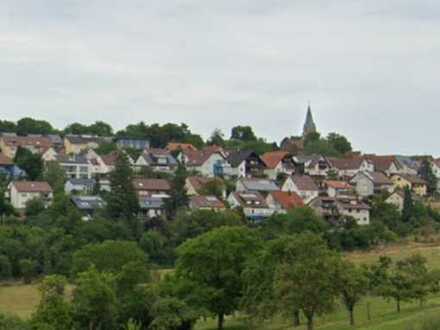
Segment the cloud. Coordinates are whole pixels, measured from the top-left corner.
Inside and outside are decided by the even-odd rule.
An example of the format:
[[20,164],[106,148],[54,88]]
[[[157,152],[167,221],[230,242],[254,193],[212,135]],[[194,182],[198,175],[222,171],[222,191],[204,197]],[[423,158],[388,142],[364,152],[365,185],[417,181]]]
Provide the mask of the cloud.
[[0,92],[2,96],[2,118],[15,119],[28,115],[47,119],[61,127],[72,121],[91,122],[104,119],[119,129],[132,122],[187,122],[194,130],[207,136],[217,127],[228,131],[236,124],[251,124],[259,134],[277,142],[285,136],[299,133],[304,119],[307,101],[311,100],[318,126],[324,133],[336,131],[349,135],[356,147],[369,152],[388,153],[438,153],[436,143],[436,123],[440,118],[436,103],[439,79],[436,70],[440,53],[440,3],[432,0],[369,0],[313,1],[285,0],[124,0],[65,0],[5,0],[0,3]]

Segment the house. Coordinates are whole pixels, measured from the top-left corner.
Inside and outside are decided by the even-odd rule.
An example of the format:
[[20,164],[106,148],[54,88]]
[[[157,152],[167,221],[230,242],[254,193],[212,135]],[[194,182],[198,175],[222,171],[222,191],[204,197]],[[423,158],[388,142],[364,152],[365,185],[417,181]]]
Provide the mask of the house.
[[147,149],[141,154],[137,160],[134,165],[138,171],[145,167],[151,168],[154,171],[158,172],[171,173],[176,170],[178,165],[177,161],[171,154],[168,150],[162,149]]
[[323,184],[328,196],[331,197],[336,197],[342,195],[350,195],[352,192],[352,186],[348,183],[344,181],[332,180],[325,180]]
[[211,177],[224,175],[225,169],[230,167],[225,158],[223,154],[219,151],[213,148],[208,147],[201,150],[189,150],[183,151],[178,155],[179,159],[185,166],[187,170],[191,171],[195,171],[199,173],[204,176]]
[[344,196],[342,197],[318,197],[311,201],[309,205],[319,214],[331,222],[339,223],[342,216],[343,217],[349,217],[354,219],[358,225],[370,225],[370,206],[354,197]]
[[285,213],[291,209],[304,206],[304,202],[300,196],[294,192],[275,191],[268,194],[266,198],[266,202],[270,208],[274,210],[277,213]]
[[140,209],[138,216],[141,218],[146,219],[150,219],[154,218],[159,217],[165,214],[165,206],[164,199],[160,197],[150,196],[144,196],[139,199],[139,203]]
[[105,201],[101,197],[97,196],[71,196],[71,200],[73,204],[83,215],[82,220],[86,221],[91,220],[97,211],[104,208],[106,205]]
[[421,164],[422,163],[418,160],[412,159],[411,157],[396,155],[398,156],[395,156],[397,161],[400,165],[400,169],[399,174],[402,174],[417,175]]
[[52,146],[57,152],[62,149],[64,148],[64,141],[62,137],[60,135],[56,134],[49,134],[46,136],[51,142]]
[[224,203],[215,196],[205,196],[199,195],[197,196],[193,196],[190,198],[189,205],[190,209],[197,210],[203,210],[220,211],[225,210],[225,207]]
[[[304,162],[304,173],[316,179],[321,181],[325,179],[327,176],[331,168],[330,162],[327,159],[327,158],[319,155],[318,156],[310,157],[312,158],[308,161]],[[301,157],[297,157],[297,159],[301,159]]]
[[435,176],[437,179],[437,191],[440,191],[440,158],[438,159],[434,159],[431,164],[432,171]]
[[92,193],[96,184],[96,180],[94,179],[81,179],[71,178],[66,181],[65,186],[65,193],[70,194],[75,193],[79,193],[88,194]]
[[236,192],[260,192],[264,196],[271,192],[278,191],[281,189],[278,186],[273,180],[256,178],[240,178],[236,183]]
[[268,152],[262,155],[261,158],[265,165],[264,173],[268,178],[273,180],[277,179],[278,175],[281,174],[292,175],[295,171],[295,164],[293,161],[292,157],[288,152],[284,151],[275,151],[271,152]]
[[54,147],[49,147],[43,152],[41,157],[43,161],[47,163],[48,162],[57,161],[59,154],[55,149]]
[[171,185],[167,180],[163,179],[155,179],[135,178],[133,181],[133,185],[135,190],[137,194],[140,199],[146,196],[151,197],[153,196],[163,198],[168,198],[171,190]]
[[150,141],[146,139],[125,138],[120,138],[116,140],[116,144],[118,148],[123,149],[124,149],[145,150],[150,148]]
[[13,181],[8,185],[9,197],[12,205],[15,209],[22,210],[26,209],[26,204],[30,201],[35,199],[39,199],[43,201],[46,207],[52,203],[53,197],[53,193],[52,189],[48,183],[43,181]]
[[19,136],[8,134],[3,134],[0,138],[0,148],[3,154],[9,158],[14,159],[14,158],[19,147],[24,148],[30,151],[35,154],[42,154],[53,145],[50,139],[46,137],[38,135]]
[[360,171],[352,178],[351,182],[354,186],[357,194],[362,197],[367,197],[384,192],[391,193],[394,189],[392,181],[382,172],[374,172]]
[[398,161],[395,156],[387,156],[369,155],[365,155],[364,158],[370,161],[373,165],[376,172],[381,172],[388,176],[399,173],[402,169],[401,165]]
[[65,153],[69,155],[70,154],[79,154],[89,149],[97,149],[100,144],[107,143],[112,143],[112,138],[107,137],[103,137],[88,135],[66,135],[64,138],[64,145]]
[[90,179],[92,176],[92,165],[85,156],[79,155],[65,155],[61,156],[58,156],[57,160],[59,164],[65,172],[67,178],[84,179]]
[[405,187],[409,187],[416,195],[421,196],[426,196],[427,192],[427,183],[421,178],[415,175],[401,174],[396,174],[391,177],[391,180],[393,184],[393,189],[395,190],[399,189],[403,191]]
[[295,175],[287,178],[284,182],[281,187],[281,191],[290,192],[294,192],[298,194],[303,200],[305,204],[307,204],[319,195],[319,190],[317,186],[313,180],[310,176],[302,175]]
[[375,171],[373,163],[367,159],[360,157],[351,157],[349,158],[341,158],[343,159],[335,158],[328,158],[332,170],[333,170],[337,173],[340,178],[347,178],[351,179],[353,177],[359,172],[364,171],[373,172]]
[[198,149],[191,144],[187,143],[181,143],[172,142],[168,143],[165,149],[171,152],[184,151],[182,152],[191,151],[197,151]]
[[222,191],[221,190],[221,194],[225,199],[226,197],[226,190],[225,185],[222,179],[218,178],[210,178],[199,176],[190,176],[186,178],[185,183],[185,189],[188,196],[203,195],[204,195],[204,190],[211,182],[215,181],[218,185]]
[[264,175],[265,165],[262,159],[255,152],[243,150],[244,151],[238,151],[232,152],[228,155],[227,160],[231,167],[230,173],[225,173],[225,175],[233,176],[241,178],[242,177],[260,177]]
[[385,201],[385,202],[393,205],[396,206],[399,211],[402,211],[404,206],[404,192],[401,190],[397,190],[391,194]]
[[257,192],[233,192],[228,196],[227,201],[232,209],[241,208],[245,216],[249,219],[253,221],[260,221],[269,217],[274,213],[274,210],[269,207],[261,194]]
[[88,149],[88,150],[82,153],[82,154],[90,163],[92,167],[92,176],[95,177],[101,177],[105,176],[111,172],[114,168],[114,161],[111,156],[109,157],[105,157],[105,161],[103,156],[101,156],[96,153],[93,149]]
[[13,163],[12,159],[11,159],[2,153],[0,153],[0,175],[4,175],[6,178],[10,178],[15,179],[25,177],[26,175],[25,171],[21,169],[16,165]]

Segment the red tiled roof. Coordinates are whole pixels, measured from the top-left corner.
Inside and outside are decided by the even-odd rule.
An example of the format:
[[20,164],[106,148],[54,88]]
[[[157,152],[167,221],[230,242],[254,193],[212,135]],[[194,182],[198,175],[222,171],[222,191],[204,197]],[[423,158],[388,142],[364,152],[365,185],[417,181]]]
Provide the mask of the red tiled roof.
[[108,166],[114,166],[118,158],[119,154],[118,152],[113,152],[109,154],[104,156],[101,156],[102,161]]
[[382,156],[372,155],[368,155],[364,157],[373,163],[376,171],[384,172],[387,171],[396,160],[395,156]]
[[197,208],[209,208],[224,209],[225,207],[224,203],[214,196],[192,196],[190,200],[193,205]]
[[11,159],[2,153],[0,153],[0,165],[12,165],[13,163],[12,159]]
[[52,192],[52,188],[51,187],[47,182],[41,181],[16,181],[12,183],[15,187],[18,192],[37,192],[48,193]]
[[6,145],[19,147],[20,146],[32,146],[37,147],[43,149],[45,149],[53,145],[50,139],[46,137],[40,136],[3,136],[2,138],[3,140]]
[[215,153],[221,154],[221,152],[216,150],[212,148],[206,148],[200,151],[198,150],[195,151],[189,150],[184,151],[184,154],[187,159],[186,164],[190,166],[200,166],[202,165]]
[[135,190],[148,191],[152,190],[153,191],[166,191],[171,190],[171,188],[170,184],[167,180],[163,179],[151,179],[137,178],[133,180],[133,183]]
[[262,159],[265,164],[267,168],[272,169],[276,167],[289,153],[285,151],[274,151],[272,152],[268,152],[262,155],[261,159]]
[[293,192],[289,192],[275,191],[277,192],[272,192],[270,193],[275,201],[279,203],[282,207],[283,209],[287,210],[298,207],[303,207],[304,203],[300,196]]
[[327,187],[337,189],[351,189],[351,185],[348,183],[344,181],[330,180],[326,180],[325,183]]
[[186,143],[177,143],[171,142],[167,144],[166,149],[170,151],[175,151],[180,150],[185,151],[189,150],[194,151],[198,150],[192,144]]

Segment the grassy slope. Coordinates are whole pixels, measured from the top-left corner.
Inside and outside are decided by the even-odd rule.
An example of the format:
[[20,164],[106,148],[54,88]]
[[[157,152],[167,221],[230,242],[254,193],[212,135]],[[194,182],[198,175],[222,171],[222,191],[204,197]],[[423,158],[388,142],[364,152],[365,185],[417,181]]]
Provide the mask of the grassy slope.
[[[417,303],[403,304],[403,309],[400,315],[396,313],[394,304],[378,298],[369,298],[361,303],[358,307],[356,313],[357,325],[356,329],[363,330],[406,330],[413,324],[419,324],[422,319],[439,314],[440,310],[440,296],[429,299],[425,308],[420,308]],[[23,285],[18,283],[16,284],[0,286],[0,312],[14,314],[27,319],[34,310],[39,300],[39,293],[36,285]],[[428,259],[431,268],[440,268],[440,246],[431,246],[420,244],[412,244],[400,246],[364,253],[356,253],[347,255],[351,260],[361,263],[367,263],[374,262],[381,255],[388,255],[394,258],[402,258],[415,253],[420,253]],[[226,330],[262,329],[275,330],[293,329],[287,321],[277,320],[263,324],[248,326],[246,321],[238,317],[227,319]],[[354,329],[347,325],[347,314],[340,305],[335,312],[317,320],[318,329],[337,330]],[[196,330],[208,330],[215,329],[215,320],[209,320],[198,323]],[[367,301],[370,305],[371,322],[367,320]],[[304,330],[304,328],[298,328],[298,330]]]

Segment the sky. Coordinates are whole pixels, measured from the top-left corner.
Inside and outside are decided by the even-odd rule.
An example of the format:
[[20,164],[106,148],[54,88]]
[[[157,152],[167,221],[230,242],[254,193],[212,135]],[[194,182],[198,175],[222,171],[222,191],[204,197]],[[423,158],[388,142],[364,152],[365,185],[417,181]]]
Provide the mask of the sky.
[[103,119],[119,130],[130,123],[143,121],[147,123],[184,122],[195,132],[207,137],[218,127],[228,136],[231,128],[237,125],[251,125],[258,136],[278,142],[284,137],[301,133],[309,101],[320,133],[338,132],[347,136],[355,148],[372,153],[427,154],[440,155],[440,109],[438,98],[440,91],[440,1],[435,0],[60,0],[0,0],[0,119],[16,120],[25,116],[48,120],[59,129],[72,122],[90,123]]

